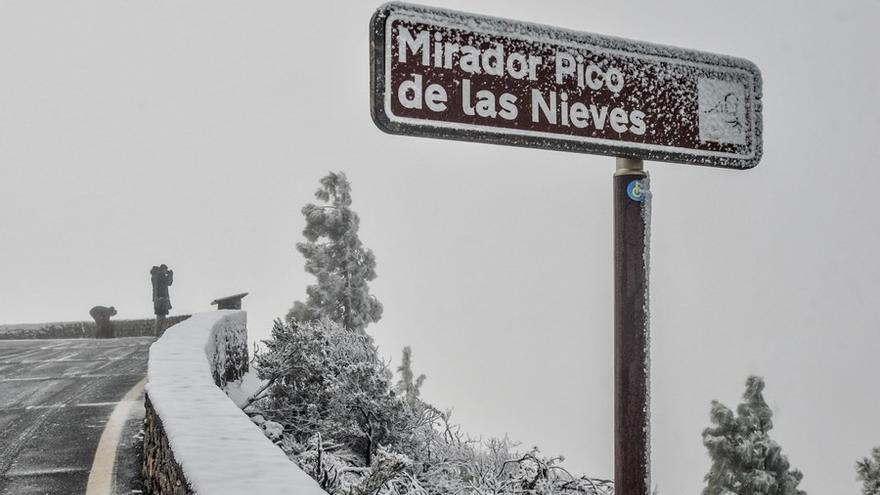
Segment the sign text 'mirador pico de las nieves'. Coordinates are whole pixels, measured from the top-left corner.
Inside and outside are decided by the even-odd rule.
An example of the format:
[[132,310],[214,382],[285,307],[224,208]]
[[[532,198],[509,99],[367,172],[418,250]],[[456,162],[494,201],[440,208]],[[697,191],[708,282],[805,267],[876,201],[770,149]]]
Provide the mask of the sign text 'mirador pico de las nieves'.
[[761,76],[756,66],[747,60],[523,23],[392,2],[380,8],[373,17],[371,28],[373,120],[380,128],[390,133],[504,144],[734,168],[752,168],[761,158]]

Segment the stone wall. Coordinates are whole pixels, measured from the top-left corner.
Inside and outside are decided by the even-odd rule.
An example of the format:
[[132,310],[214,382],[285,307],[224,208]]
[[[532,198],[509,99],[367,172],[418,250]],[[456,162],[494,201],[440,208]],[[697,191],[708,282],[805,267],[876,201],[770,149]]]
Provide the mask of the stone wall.
[[[60,322],[29,324],[22,324],[0,325],[0,340],[19,339],[54,339],[95,338],[96,326],[95,321],[81,321],[79,322]],[[155,319],[111,320],[116,337],[155,336]],[[166,325],[171,326],[189,318],[189,315],[179,315],[166,318]]]
[[246,312],[225,310],[198,314],[170,328],[151,346],[148,367],[143,476],[147,494],[271,495],[327,495],[314,481],[287,458],[225,393],[221,387],[242,377],[249,370]]
[[144,462],[142,471],[145,483],[146,494],[189,495],[193,493],[183,474],[182,469],[175,459],[163,427],[162,422],[152,405],[148,396],[145,400],[144,449]]

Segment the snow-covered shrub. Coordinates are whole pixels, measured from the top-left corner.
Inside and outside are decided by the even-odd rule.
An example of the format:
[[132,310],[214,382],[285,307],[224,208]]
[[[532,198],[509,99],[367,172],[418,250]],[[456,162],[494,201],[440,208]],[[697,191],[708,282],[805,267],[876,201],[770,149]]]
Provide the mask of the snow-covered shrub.
[[332,494],[345,494],[352,493],[354,487],[361,481],[362,473],[367,468],[358,468],[353,465],[350,453],[344,445],[324,442],[319,432],[309,439],[305,445],[293,444],[288,444],[285,449],[297,464],[308,474],[314,478],[325,491]]
[[262,405],[274,420],[282,423],[298,442],[304,442],[317,433],[346,445],[358,456],[363,465],[369,466],[379,446],[394,444],[406,421],[404,404],[391,390],[391,373],[380,359],[372,341],[365,333],[347,330],[326,318],[320,321],[294,325],[276,321],[271,340],[266,341],[266,350],[257,357],[262,378],[273,381],[270,395]]
[[[399,371],[401,379],[395,384],[388,366],[381,360],[371,339],[363,332],[348,330],[328,319],[302,324],[275,323],[271,339],[257,358],[261,378],[269,381],[268,396],[257,404],[262,413],[283,426],[284,432],[277,444],[331,495],[419,495],[457,493],[464,494],[611,494],[611,482],[573,476],[560,466],[562,457],[545,458],[535,448],[523,454],[518,452],[514,443],[507,439],[475,440],[461,433],[459,427],[451,422],[450,413],[441,411],[422,400],[419,393],[424,377],[413,374],[411,350],[406,349]],[[269,420],[255,419],[265,425]]]

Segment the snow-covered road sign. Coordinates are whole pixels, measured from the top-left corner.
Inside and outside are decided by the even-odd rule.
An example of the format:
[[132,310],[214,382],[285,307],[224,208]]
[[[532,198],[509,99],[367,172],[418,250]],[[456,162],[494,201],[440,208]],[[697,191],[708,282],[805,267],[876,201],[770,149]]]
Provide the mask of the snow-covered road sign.
[[761,159],[761,75],[756,66],[747,60],[531,24],[392,2],[379,8],[371,20],[371,79],[372,117],[377,126],[388,133],[522,146],[742,169],[754,167]]

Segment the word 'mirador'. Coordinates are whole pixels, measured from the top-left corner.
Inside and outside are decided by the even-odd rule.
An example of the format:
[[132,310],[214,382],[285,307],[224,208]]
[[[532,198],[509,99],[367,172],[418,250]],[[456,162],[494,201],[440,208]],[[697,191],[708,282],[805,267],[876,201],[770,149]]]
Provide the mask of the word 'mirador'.
[[[403,64],[407,63],[411,55],[423,66],[447,69],[457,68],[468,74],[484,74],[501,77],[506,75],[514,79],[538,81],[538,68],[545,62],[543,56],[517,51],[507,51],[505,46],[497,43],[485,50],[476,46],[446,41],[443,31],[416,30],[414,35],[408,27],[400,25],[398,29],[398,61]],[[559,85],[575,82],[579,88],[588,88],[594,90],[605,88],[614,93],[619,93],[623,88],[625,80],[623,72],[613,66],[603,70],[597,65],[587,63],[582,55],[561,51],[555,53],[553,57],[555,82]]]

